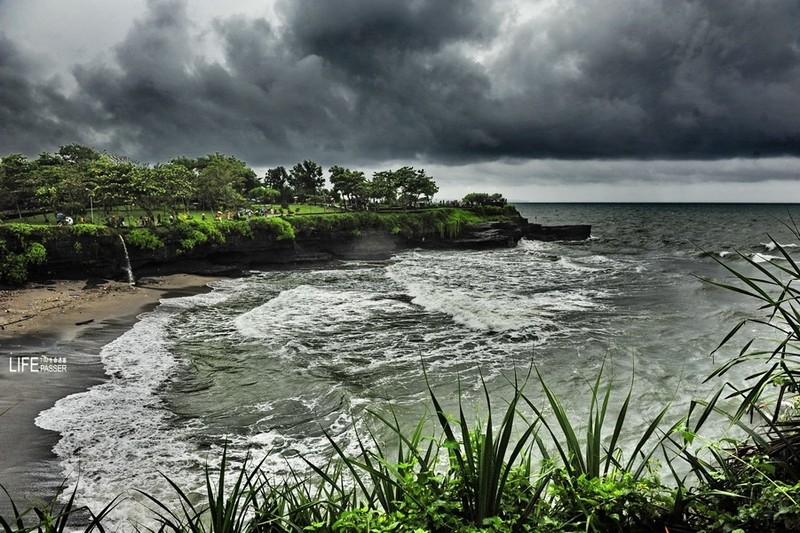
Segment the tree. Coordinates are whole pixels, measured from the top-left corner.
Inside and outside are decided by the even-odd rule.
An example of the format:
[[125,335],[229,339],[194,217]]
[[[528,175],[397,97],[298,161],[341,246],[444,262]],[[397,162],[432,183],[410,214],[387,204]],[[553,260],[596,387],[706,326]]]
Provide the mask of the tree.
[[143,168],[129,161],[117,160],[112,156],[104,155],[99,159],[93,161],[88,168],[88,178],[86,182],[86,187],[91,198],[90,202],[103,208],[106,213],[110,213],[113,207],[133,202],[133,194],[136,190],[132,183],[132,176],[137,168]]
[[280,200],[281,196],[281,192],[276,189],[263,186],[259,186],[249,190],[249,197],[255,199],[261,203],[266,204],[271,204]]
[[194,195],[193,173],[185,167],[181,165],[172,163],[161,165],[156,165],[152,170],[154,179],[158,181],[160,185],[160,198],[157,198],[158,202],[169,210],[172,214],[177,216],[179,206],[188,212],[188,201]]
[[439,189],[431,177],[427,176],[423,169],[416,170],[412,167],[403,167],[394,172],[393,177],[393,182],[399,190],[401,202],[408,207],[417,206],[423,198],[427,202],[431,200],[435,194]]
[[88,212],[90,205],[95,204],[104,208],[107,213],[115,206],[130,203],[136,188],[131,185],[131,174],[135,167],[133,163],[105,154],[101,155],[89,148],[78,145],[68,145],[60,149],[59,154],[41,153],[36,162],[37,167],[33,173],[37,200],[40,205],[53,210],[73,214]]
[[93,148],[75,143],[72,144],[64,145],[59,148],[58,156],[66,163],[76,165],[81,168],[85,168],[92,162],[100,158],[102,155]]
[[198,171],[200,167],[197,159],[190,158],[185,156],[177,156],[169,160],[169,164],[175,164],[180,165],[193,172]]
[[312,196],[318,195],[325,182],[322,169],[316,162],[310,160],[306,160],[301,163],[295,164],[290,173],[289,178],[289,184],[293,187],[295,195],[297,196],[299,201],[303,201]]
[[26,206],[35,193],[35,185],[32,178],[36,165],[21,153],[13,153],[0,160],[0,203],[3,209],[15,209],[19,217],[22,218],[22,208]]
[[277,190],[281,190],[288,186],[288,174],[286,170],[283,166],[279,166],[267,170],[264,179],[264,184],[269,188]]
[[138,206],[144,209],[150,219],[154,219],[154,212],[159,206],[160,200],[164,194],[164,189],[158,181],[157,174],[153,169],[146,167],[136,167],[131,174],[130,181],[131,195]]
[[199,158],[195,163],[194,185],[198,202],[206,209],[214,209],[231,208],[246,205],[246,200],[242,194],[246,191],[245,184],[255,180],[255,173],[243,162],[234,157],[216,153]]
[[291,202],[292,192],[289,182],[289,175],[283,165],[267,170],[264,180],[264,184],[269,188],[279,191],[279,196],[278,200],[285,209],[288,205]]
[[395,183],[394,172],[390,171],[380,171],[374,173],[369,186],[369,193],[371,198],[378,202],[391,205],[396,203],[398,191]]
[[146,211],[147,215],[153,220],[155,209],[165,208],[174,215],[178,214],[180,208],[186,209],[188,200],[194,194],[194,188],[192,182],[192,173],[185,166],[174,163],[168,163],[151,168],[145,167],[136,167],[131,174],[130,186],[132,194],[137,205]]
[[368,195],[368,183],[362,171],[353,171],[349,169],[337,166],[334,166],[329,169],[331,182],[333,191],[339,193],[345,201],[345,208],[350,207],[356,209],[362,209],[365,207]]
[[85,212],[89,204],[89,194],[86,185],[85,176],[76,168],[65,165],[60,168],[60,179],[55,187],[57,192],[57,209],[72,215]]
[[499,193],[490,194],[486,193],[468,193],[462,200],[463,203],[469,206],[497,206],[501,207],[507,204],[507,200]]

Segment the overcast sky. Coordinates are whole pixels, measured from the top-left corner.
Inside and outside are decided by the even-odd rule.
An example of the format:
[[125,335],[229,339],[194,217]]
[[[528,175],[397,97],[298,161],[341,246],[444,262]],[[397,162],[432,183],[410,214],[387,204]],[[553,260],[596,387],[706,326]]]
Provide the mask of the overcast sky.
[[308,159],[372,172],[407,165],[426,169],[440,185],[440,197],[454,198],[474,190],[502,193],[516,201],[800,201],[800,2],[796,0],[541,0],[225,0],[0,0],[0,156],[19,151],[31,157],[75,141],[145,162],[163,162],[177,155],[196,156],[218,151],[239,157],[259,171]]

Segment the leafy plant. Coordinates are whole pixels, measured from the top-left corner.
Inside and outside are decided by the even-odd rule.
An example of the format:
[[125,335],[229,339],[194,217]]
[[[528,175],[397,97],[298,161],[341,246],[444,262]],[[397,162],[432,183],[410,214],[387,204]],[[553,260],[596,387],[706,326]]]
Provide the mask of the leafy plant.
[[254,235],[262,234],[279,241],[282,240],[293,240],[295,237],[294,227],[289,222],[282,218],[276,217],[253,217],[248,221]]
[[664,450],[669,437],[684,423],[680,420],[662,431],[660,426],[669,408],[668,404],[651,420],[634,446],[628,450],[629,458],[625,461],[623,450],[619,443],[624,429],[633,392],[633,379],[612,426],[609,425],[609,407],[613,386],[610,379],[603,390],[601,384],[603,373],[602,367],[590,389],[589,415],[585,423],[585,436],[580,438],[577,428],[560,399],[547,384],[536,368],[537,375],[547,400],[546,405],[555,420],[551,422],[544,409],[522,396],[550,437],[548,442],[539,437],[536,441],[545,462],[557,466],[550,491],[556,498],[554,505],[559,514],[573,517],[569,521],[581,524],[588,530],[601,531],[653,524],[667,520],[672,507],[668,493],[661,484],[654,471],[653,458],[656,453]]
[[[798,342],[800,338],[800,315],[798,311],[798,291],[795,286],[800,276],[800,270],[786,248],[773,240],[780,255],[778,259],[760,263],[744,254],[738,254],[745,270],[713,257],[734,278],[734,283],[705,280],[714,285],[753,298],[758,302],[761,316],[740,321],[731,329],[713,352],[718,354],[736,338],[746,325],[774,334],[772,339],[749,339],[733,358],[711,373],[708,379],[720,378],[736,367],[755,366],[755,370],[747,377],[745,387],[727,380],[708,401],[696,400],[691,404],[681,453],[701,483],[686,497],[684,504],[686,520],[698,527],[728,531],[740,528],[756,531],[790,531],[799,528],[797,486],[800,479],[800,420],[795,412],[782,412],[798,391]],[[710,441],[699,436],[701,428],[714,415],[721,416],[744,435],[743,439],[726,438],[719,441]],[[738,399],[738,407],[730,413],[721,402]],[[703,445],[697,451],[691,450],[690,445],[698,439]],[[799,240],[800,234],[795,226],[786,225]]]
[[530,447],[536,439],[536,423],[530,423],[517,439],[516,443],[512,445],[513,427],[519,401],[525,398],[518,383],[515,383],[515,393],[508,405],[495,435],[490,398],[487,387],[483,382],[483,389],[488,411],[488,418],[485,425],[478,427],[477,431],[471,431],[463,411],[463,406],[460,402],[456,429],[442,410],[441,405],[431,390],[430,394],[437,417],[445,436],[445,446],[450,453],[451,469],[455,471],[465,515],[473,524],[481,524],[488,518],[502,515],[507,487],[510,483],[518,480],[517,464],[522,465],[526,487],[522,489],[530,492],[529,503],[519,513],[518,523],[524,521],[534,508],[549,479],[547,474],[541,476],[536,483],[528,483],[531,475],[530,458]]
[[[775,338],[768,347],[760,347],[755,339],[748,340],[735,356],[712,373],[708,379],[720,377],[736,366],[759,365],[747,379],[744,387],[729,381],[725,384],[731,398],[737,398],[740,403],[732,418],[738,421],[748,413],[767,428],[763,437],[752,431],[748,431],[755,454],[766,454],[779,463],[783,480],[791,482],[800,481],[800,419],[796,416],[781,417],[781,410],[790,396],[800,391],[800,291],[796,286],[800,279],[800,268],[786,249],[772,239],[781,257],[762,264],[743,254],[738,255],[755,274],[746,274],[726,263],[715,258],[737,281],[737,285],[708,280],[712,284],[755,299],[760,305],[761,317],[742,320],[734,326],[716,348],[715,353],[732,341],[747,323],[774,334]],[[797,227],[786,225],[799,241],[800,233]],[[768,397],[769,390],[777,391]]]
[[28,245],[25,252],[25,263],[29,265],[37,265],[41,264],[46,260],[47,252],[45,246],[37,242],[35,242]]
[[[602,367],[590,389],[591,393],[588,418],[585,424],[585,440],[578,438],[576,429],[560,399],[549,387],[537,369],[537,375],[545,393],[548,408],[552,411],[555,423],[550,422],[542,409],[523,397],[540,420],[550,437],[551,443],[571,478],[576,479],[582,475],[590,479],[610,475],[616,472],[631,472],[635,481],[648,472],[650,459],[664,446],[668,436],[682,426],[682,421],[675,422],[665,431],[658,429],[669,409],[668,404],[652,419],[635,445],[629,452],[629,460],[623,461],[623,451],[619,444],[633,393],[633,379],[609,434],[607,420],[609,403],[613,387],[612,381],[608,381],[603,392],[601,388]],[[542,439],[538,439],[540,450],[548,461],[551,457],[550,451]]]
[[553,473],[553,483],[548,487],[553,498],[549,519],[565,529],[577,528],[589,531],[658,531],[667,520],[674,503],[673,490],[663,485],[657,475],[653,474],[642,476],[637,480],[632,472],[616,472],[610,475],[601,477],[589,477],[584,473],[573,479],[567,468],[558,468]]
[[4,282],[13,285],[22,285],[28,280],[29,272],[28,267],[32,265],[38,265],[43,263],[46,259],[47,255],[47,251],[44,245],[38,242],[33,242],[26,244],[24,242],[20,243],[15,247],[18,251],[11,249],[7,241],[0,238],[0,282]]
[[106,226],[98,225],[87,223],[82,224],[76,224],[70,227],[71,232],[76,235],[81,236],[95,236],[107,233],[109,230]]
[[127,242],[136,247],[142,250],[156,250],[165,246],[163,241],[149,230],[145,228],[138,228],[130,231],[126,236]]
[[246,220],[227,220],[223,219],[215,222],[220,233],[227,235],[238,235],[238,236],[251,238],[253,236],[252,227]]
[[173,509],[155,497],[143,491],[139,491],[153,504],[160,524],[159,532],[165,531],[203,533],[235,533],[254,530],[253,506],[257,494],[263,483],[258,480],[258,465],[248,473],[246,460],[235,479],[232,486],[226,486],[226,474],[229,466],[226,443],[215,485],[210,467],[206,464],[205,477],[206,500],[201,503],[195,503],[189,494],[166,476],[166,480],[175,491],[179,499],[180,509]]
[[189,251],[199,244],[207,242],[220,244],[225,242],[225,237],[218,226],[219,222],[192,219],[184,221],[179,221],[173,226],[179,237],[181,251]]
[[[58,505],[58,495],[45,505],[40,507],[34,506],[21,512],[4,486],[0,485],[0,489],[5,493],[9,500],[13,515],[9,521],[0,515],[0,530],[4,533],[62,533],[76,530],[75,519],[80,515],[89,514],[89,521],[83,526],[83,532],[88,533],[96,529],[102,533],[105,531],[101,523],[116,505],[119,499],[114,499],[98,513],[94,514],[90,509],[84,506],[80,507],[75,505],[75,498],[77,491],[77,485],[64,505]],[[63,484],[58,491],[59,495],[63,489]]]

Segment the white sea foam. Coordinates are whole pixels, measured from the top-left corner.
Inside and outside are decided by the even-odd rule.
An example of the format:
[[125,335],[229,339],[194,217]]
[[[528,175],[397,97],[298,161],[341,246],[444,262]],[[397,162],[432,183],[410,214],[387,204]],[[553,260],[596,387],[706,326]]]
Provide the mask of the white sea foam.
[[[768,243],[760,243],[767,251],[771,252],[775,250],[779,245],[774,241],[772,241]],[[785,249],[790,248],[796,248],[798,245],[795,243],[788,244],[780,244],[779,246]]]
[[168,308],[181,309],[193,309],[199,307],[206,307],[220,304],[231,297],[231,294],[223,291],[210,291],[212,292],[202,293],[190,296],[166,298],[160,300],[160,305]]
[[175,496],[161,477],[160,472],[181,481],[187,489],[199,482],[186,475],[200,459],[188,442],[189,429],[176,426],[158,393],[181,364],[170,354],[165,338],[165,329],[171,316],[157,309],[143,317],[132,329],[104,347],[100,355],[109,378],[107,382],[97,385],[82,393],[74,394],[60,400],[52,408],[42,412],[35,421],[38,426],[60,433],[61,438],[53,450],[61,459],[63,473],[73,488],[78,483],[78,500],[92,509],[101,509],[117,495],[125,496],[111,513],[110,520],[129,525],[133,522],[151,520],[152,516],[138,503],[132,489],[144,489],[167,502]]
[[[79,493],[82,503],[99,510],[115,495],[143,487],[163,501],[175,500],[173,491],[157,472],[163,472],[189,492],[201,484],[202,464],[220,459],[216,442],[229,439],[229,455],[234,462],[244,461],[248,453],[274,475],[307,469],[304,459],[324,465],[332,450],[322,427],[346,450],[357,451],[353,422],[366,407],[390,400],[412,413],[427,393],[420,377],[420,359],[431,372],[432,379],[480,369],[487,380],[498,376],[513,359],[530,353],[533,346],[565,331],[564,314],[603,309],[605,294],[588,281],[592,276],[616,272],[618,265],[602,256],[552,258],[550,244],[533,243],[525,250],[497,251],[490,254],[410,252],[397,257],[385,271],[382,264],[363,269],[277,273],[223,282],[210,292],[189,297],[166,299],[127,333],[103,349],[102,356],[110,381],[65,399],[39,417],[39,424],[63,434],[56,451],[73,482],[80,475]],[[279,367],[283,381],[268,392],[237,396],[238,423],[228,435],[224,424],[197,416],[189,425],[176,419],[163,399],[171,376],[186,363],[175,358],[171,338],[195,347],[222,339],[242,355],[207,353],[217,373],[220,364],[251,365],[246,384],[273,377]],[[123,522],[145,520],[148,512],[131,498],[120,504],[113,516]],[[192,443],[198,434],[211,449],[200,453]],[[215,404],[211,391],[202,400]],[[219,391],[235,390],[221,385]]]
[[[409,294],[413,297],[412,302],[430,311],[450,315],[455,322],[476,330],[494,331],[499,332],[513,330],[531,325],[521,321],[518,313],[522,311],[517,302],[499,299],[492,296],[485,296],[464,290],[456,289],[442,289],[425,283],[411,282],[406,287]],[[540,326],[552,325],[549,320],[542,318],[537,321]]]
[[751,259],[756,263],[766,263],[781,259],[780,257],[766,254],[756,253],[751,255]]
[[273,338],[284,334],[288,337],[294,337],[299,332],[316,332],[320,333],[337,331],[347,324],[358,325],[380,313],[389,313],[408,310],[407,303],[375,293],[305,285],[284,291],[264,304],[242,314],[234,319],[234,325],[243,336],[255,338]]
[[[555,260],[549,259],[549,244],[526,241],[523,252],[535,258],[525,261],[517,254],[461,254],[456,263],[445,254],[404,257],[387,270],[389,278],[401,284],[412,298],[412,302],[431,312],[449,315],[455,323],[477,331],[496,332],[533,331],[542,341],[551,333],[564,328],[559,318],[559,313],[602,309],[601,292],[582,287],[592,275],[606,270],[606,266],[582,264],[579,260],[559,257]],[[469,272],[471,276],[464,278],[461,271]]]
[[542,252],[553,249],[554,244],[544,241],[521,239],[518,243],[519,249],[525,252]]
[[557,260],[564,268],[574,270],[579,272],[588,273],[596,271],[601,267],[592,265],[588,261],[584,261],[567,257],[561,257]]

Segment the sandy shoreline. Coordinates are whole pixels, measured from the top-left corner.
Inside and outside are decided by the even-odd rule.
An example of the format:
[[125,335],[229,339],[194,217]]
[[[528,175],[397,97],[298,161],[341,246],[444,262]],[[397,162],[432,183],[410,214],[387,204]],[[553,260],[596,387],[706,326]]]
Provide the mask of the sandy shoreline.
[[145,306],[155,304],[167,293],[205,286],[208,282],[219,278],[182,274],[152,277],[139,280],[134,288],[125,283],[112,281],[96,283],[76,280],[56,280],[49,284],[35,284],[22,289],[0,290],[0,341],[12,340],[21,336],[33,336],[40,335],[61,340],[72,338],[87,328],[96,327],[107,319],[130,315]]
[[[34,421],[40,412],[51,407],[61,398],[86,389],[105,380],[105,374],[99,356],[100,348],[129,329],[140,314],[154,308],[163,297],[195,294],[206,290],[207,284],[219,278],[194,275],[176,274],[140,279],[135,288],[120,282],[60,280],[19,289],[0,291],[0,482],[13,496],[19,508],[42,503],[42,498],[50,499],[55,493],[62,472],[51,449],[58,442],[58,434],[35,427]],[[0,494],[0,515],[5,515],[9,507],[4,494]]]

